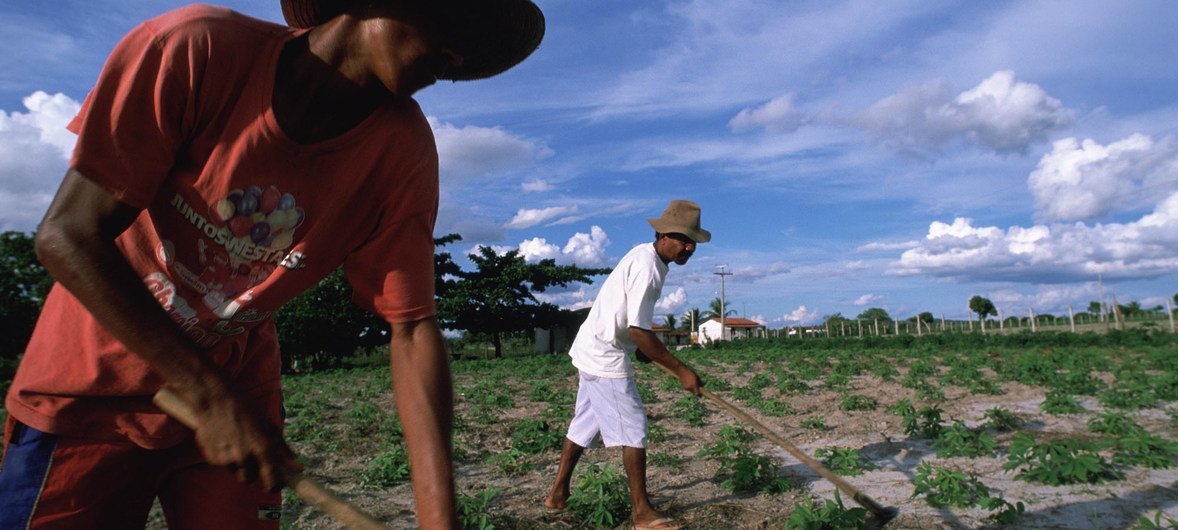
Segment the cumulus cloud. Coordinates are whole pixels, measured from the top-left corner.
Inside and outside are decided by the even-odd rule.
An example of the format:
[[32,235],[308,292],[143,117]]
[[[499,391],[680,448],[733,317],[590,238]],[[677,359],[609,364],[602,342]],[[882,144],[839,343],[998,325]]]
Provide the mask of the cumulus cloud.
[[791,132],[798,129],[802,123],[803,119],[800,113],[795,109],[794,102],[795,95],[791,93],[774,98],[760,107],[743,109],[729,121],[729,127],[732,131],[737,133],[755,129],[763,129],[769,132]]
[[821,315],[818,311],[808,309],[805,305],[801,305],[790,313],[786,313],[782,318],[783,321],[790,324],[802,324],[802,325],[815,323],[821,320]]
[[0,110],[0,230],[32,231],[44,212],[68,166],[68,159],[76,137],[64,128],[81,107],[78,102],[60,93],[52,95],[38,91],[22,99],[26,112],[14,111],[10,113]]
[[506,228],[513,229],[519,229],[531,227],[542,223],[551,218],[568,215],[577,211],[577,206],[562,206],[537,209],[519,209],[514,217],[506,224]]
[[1156,142],[1147,135],[1136,134],[1104,146],[1088,138],[1081,142],[1072,137],[1055,142],[1051,152],[1042,157],[1037,168],[1028,178],[1028,185],[1035,199],[1038,218],[1044,221],[1072,221],[1099,218],[1121,208],[1140,206],[1142,202],[1178,189],[1178,143],[1171,136]]
[[594,267],[602,265],[605,261],[605,248],[610,242],[604,230],[597,226],[592,226],[589,233],[575,233],[562,248],[553,243],[548,243],[546,239],[537,237],[521,242],[518,248],[525,261],[534,262],[546,259],[553,259],[560,263]]
[[520,169],[552,155],[553,151],[545,145],[515,135],[499,127],[457,126],[429,118],[438,148],[440,167],[444,183],[461,182],[491,174]]
[[537,292],[532,295],[540,302],[553,304],[564,309],[571,310],[575,310],[590,307],[595,297],[595,294],[590,293],[585,286],[580,283],[577,288],[565,291],[561,291],[556,288],[549,289],[541,293]]
[[1016,80],[1013,71],[998,71],[972,89],[953,95],[953,89],[943,80],[932,81],[921,86],[905,90],[877,102],[859,117],[859,124],[899,149],[921,151],[934,150],[955,139],[982,146],[999,153],[1025,153],[1031,145],[1047,141],[1049,134],[1072,124],[1074,112],[1066,108],[1037,85]]
[[857,306],[864,306],[875,303],[883,299],[882,297],[874,294],[869,293],[861,296],[852,303]]
[[974,226],[971,219],[958,217],[950,225],[939,221],[931,223],[927,234],[917,247],[904,252],[888,271],[896,275],[927,275],[958,279],[1016,281],[1050,284],[1090,280],[1098,275],[1108,279],[1151,278],[1173,273],[1178,267],[1178,192],[1174,192],[1157,205],[1153,212],[1133,222],[1086,225],[1081,223],[1041,225],[1026,227],[1013,226],[1005,230],[991,226]]
[[687,298],[687,293],[683,287],[678,287],[673,291],[666,294],[655,304],[655,314],[677,314],[680,309],[686,304]]

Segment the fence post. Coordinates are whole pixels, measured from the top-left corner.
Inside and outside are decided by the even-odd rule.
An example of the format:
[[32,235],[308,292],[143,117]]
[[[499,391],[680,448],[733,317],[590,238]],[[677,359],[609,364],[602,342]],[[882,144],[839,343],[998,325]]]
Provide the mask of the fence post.
[[1069,305],[1069,316],[1070,330],[1073,334],[1076,332],[1074,312],[1072,307],[1073,306]]
[[1030,309],[1029,307],[1029,314],[1031,326],[1031,330],[1033,334],[1036,330],[1036,324],[1035,315],[1032,306]]
[[1167,299],[1166,303],[1167,309],[1167,314],[1169,319],[1170,329],[1171,333],[1175,333],[1175,322],[1173,309],[1170,300]]

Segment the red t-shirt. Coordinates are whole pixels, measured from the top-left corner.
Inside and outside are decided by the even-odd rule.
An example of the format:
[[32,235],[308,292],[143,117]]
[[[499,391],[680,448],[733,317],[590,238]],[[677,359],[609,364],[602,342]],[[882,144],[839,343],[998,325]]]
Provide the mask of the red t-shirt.
[[[315,284],[342,263],[358,303],[397,323],[434,315],[432,235],[438,200],[437,154],[430,126],[415,101],[394,100],[342,135],[310,146],[293,142],[278,126],[271,105],[277,59],[284,44],[300,32],[218,8],[196,5],[173,11],[136,27],[116,47],[70,129],[80,135],[71,163],[80,173],[143,212],[116,243],[173,320],[233,377],[242,390],[257,395],[273,392],[279,381],[278,343],[271,315],[284,303]],[[108,334],[65,288],[53,287],[5,402],[12,416],[41,431],[99,439],[129,439],[147,448],[176,444],[186,431],[150,404],[150,397],[165,382],[141,359]]]

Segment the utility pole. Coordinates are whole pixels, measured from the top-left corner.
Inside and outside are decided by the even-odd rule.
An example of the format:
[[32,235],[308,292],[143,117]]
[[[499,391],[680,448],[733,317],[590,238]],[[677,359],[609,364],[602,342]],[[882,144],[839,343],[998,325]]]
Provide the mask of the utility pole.
[[727,308],[726,309],[725,290],[725,276],[734,274],[726,271],[726,265],[721,264],[716,266],[721,270],[713,273],[721,277],[721,302],[720,307],[720,324],[721,328],[720,333],[720,339],[724,341],[726,334],[725,315]]

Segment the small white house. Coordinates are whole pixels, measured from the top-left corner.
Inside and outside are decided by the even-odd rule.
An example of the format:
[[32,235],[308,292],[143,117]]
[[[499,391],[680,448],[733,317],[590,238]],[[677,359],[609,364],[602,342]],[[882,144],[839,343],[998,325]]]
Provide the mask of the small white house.
[[722,336],[720,319],[714,318],[704,322],[699,327],[699,342],[705,345],[715,340],[729,340],[754,336],[765,329],[765,325],[752,320],[736,317],[726,317],[723,324],[724,332]]

